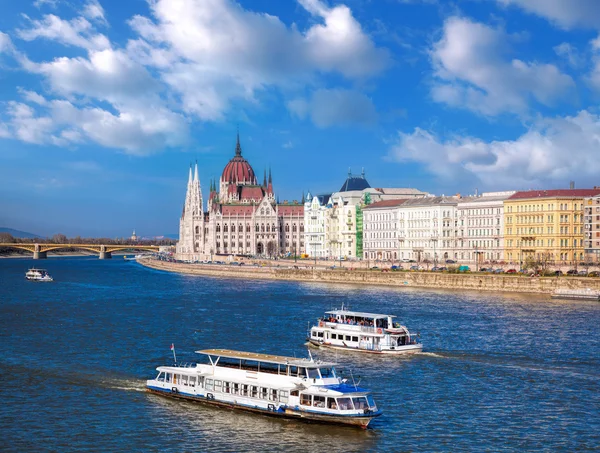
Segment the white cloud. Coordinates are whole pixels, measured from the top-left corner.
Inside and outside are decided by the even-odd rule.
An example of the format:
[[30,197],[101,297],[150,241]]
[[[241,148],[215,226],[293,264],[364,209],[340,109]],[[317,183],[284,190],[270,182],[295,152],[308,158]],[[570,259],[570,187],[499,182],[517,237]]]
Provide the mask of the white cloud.
[[43,112],[39,112],[29,105],[13,101],[9,102],[7,113],[10,119],[5,125],[11,136],[25,142],[39,144],[52,144],[61,146],[88,141],[110,148],[123,149],[133,155],[146,155],[163,148],[184,145],[187,140],[187,124],[179,115],[163,109],[131,110],[115,114],[97,107],[80,108],[65,100],[45,100]]
[[600,92],[600,35],[589,43],[592,50],[592,68],[590,72],[586,77],[586,80],[591,87],[598,92]]
[[34,2],[34,6],[38,8],[40,8],[47,5],[48,6],[52,8],[54,8],[57,6],[58,0],[35,0]]
[[89,19],[104,24],[108,23],[106,22],[104,10],[100,3],[96,0],[89,0],[86,4],[83,9],[83,15]]
[[552,48],[557,55],[565,59],[570,66],[576,68],[582,65],[583,59],[578,50],[570,44],[566,42],[564,42]]
[[322,89],[314,92],[308,101],[301,98],[293,100],[288,103],[288,108],[293,115],[303,119],[309,116],[314,124],[318,127],[323,128],[338,125],[366,125],[373,124],[377,118],[377,112],[370,98],[359,92],[351,90],[335,89],[328,90]]
[[96,32],[93,26],[88,20],[83,17],[77,17],[69,21],[62,19],[54,14],[44,15],[43,20],[30,20],[30,28],[18,30],[17,34],[23,40],[30,41],[40,38],[52,40],[67,45],[79,47],[86,49],[105,49],[110,47],[110,43],[106,36]]
[[594,28],[600,28],[600,6],[597,0],[496,0],[504,6],[515,5],[529,12],[545,18],[562,28],[569,29],[579,26]]
[[6,33],[0,32],[0,54],[3,53],[9,53],[13,51],[14,49],[12,42],[10,38]]
[[544,119],[515,140],[497,141],[488,142],[472,137],[454,137],[443,141],[433,133],[418,128],[412,133],[399,133],[398,142],[390,149],[390,158],[399,161],[410,161],[422,163],[431,173],[449,179],[465,176],[480,180],[482,185],[492,188],[520,188],[564,185],[570,180],[578,180],[580,184],[597,185],[597,176],[600,171],[600,162],[597,158],[600,145],[600,116],[583,110],[575,116]]
[[523,114],[527,112],[529,103],[533,100],[545,105],[551,105],[570,92],[574,85],[573,80],[553,65],[505,58],[505,54],[509,51],[507,44],[510,38],[505,32],[464,18],[452,17],[445,21],[442,38],[434,44],[430,53],[435,77],[431,93],[434,100],[456,107],[463,107],[487,115],[494,115],[505,112]]
[[129,22],[142,38],[130,44],[129,48],[140,61],[160,69],[163,78],[181,97],[183,109],[205,120],[220,120],[234,100],[256,102],[255,96],[257,92],[269,87],[292,87],[310,83],[320,72],[338,73],[348,78],[364,78],[381,72],[390,61],[386,50],[377,48],[352,15],[348,7],[341,5],[331,8],[316,0],[301,0],[300,4],[319,22],[301,33],[296,26],[288,27],[276,17],[244,10],[238,4],[228,0],[158,0],[150,4],[154,20],[137,15]]

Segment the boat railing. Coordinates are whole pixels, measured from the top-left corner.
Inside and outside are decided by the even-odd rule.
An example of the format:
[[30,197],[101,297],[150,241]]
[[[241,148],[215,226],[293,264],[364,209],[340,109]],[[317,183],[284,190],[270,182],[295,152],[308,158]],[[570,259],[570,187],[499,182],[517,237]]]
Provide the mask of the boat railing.
[[193,362],[185,362],[181,363],[175,363],[174,366],[181,368],[195,368],[197,365],[197,363]]
[[333,329],[338,328],[342,328],[345,330],[350,330],[359,331],[365,333],[383,333],[385,329],[383,328],[372,326],[366,326],[358,324],[351,324],[339,322],[332,322],[323,320],[319,320],[319,327],[330,327]]

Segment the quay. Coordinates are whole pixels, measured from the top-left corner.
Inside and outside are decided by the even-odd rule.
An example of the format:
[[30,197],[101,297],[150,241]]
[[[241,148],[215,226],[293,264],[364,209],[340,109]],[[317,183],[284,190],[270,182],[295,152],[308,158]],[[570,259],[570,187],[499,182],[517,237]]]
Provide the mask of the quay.
[[384,272],[377,270],[339,268],[335,269],[321,268],[309,268],[290,265],[271,266],[195,264],[180,263],[160,260],[152,258],[137,260],[142,265],[155,269],[192,275],[201,275],[213,277],[331,283],[337,283],[442,289],[546,294],[550,295],[563,290],[591,290],[600,292],[600,278],[586,277],[532,277],[502,274],[461,274],[426,272]]
[[589,288],[583,289],[558,289],[553,293],[551,297],[555,299],[564,299],[587,300],[591,300],[600,301],[600,291]]

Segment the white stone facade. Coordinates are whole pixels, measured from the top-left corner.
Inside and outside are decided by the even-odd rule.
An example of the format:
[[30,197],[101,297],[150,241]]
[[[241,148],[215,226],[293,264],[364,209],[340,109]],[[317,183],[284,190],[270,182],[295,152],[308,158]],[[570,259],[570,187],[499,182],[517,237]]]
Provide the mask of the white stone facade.
[[195,261],[200,259],[204,252],[205,233],[205,228],[203,204],[200,182],[198,175],[198,167],[196,163],[194,174],[192,178],[192,167],[190,166],[186,197],[180,222],[179,235],[179,240],[176,247],[176,253],[180,260]]
[[363,208],[363,258],[373,260],[399,260],[399,243],[398,239],[399,227],[399,208],[406,200],[391,200],[378,202]]
[[503,202],[516,192],[506,191],[504,192],[488,192],[481,195],[459,199],[457,207],[458,215],[458,231],[457,236],[458,260],[467,263],[472,263],[475,268],[484,264],[492,264],[505,260],[504,251],[504,209]]
[[327,227],[326,223],[330,220],[328,214],[329,208],[325,205],[323,205],[317,196],[312,197],[308,192],[307,199],[304,205],[304,242],[305,246],[304,251],[310,258],[319,257],[330,257],[328,243],[326,236],[327,232]]
[[583,203],[584,209],[584,223],[583,230],[584,234],[585,262],[600,263],[600,195],[587,198],[585,198]]

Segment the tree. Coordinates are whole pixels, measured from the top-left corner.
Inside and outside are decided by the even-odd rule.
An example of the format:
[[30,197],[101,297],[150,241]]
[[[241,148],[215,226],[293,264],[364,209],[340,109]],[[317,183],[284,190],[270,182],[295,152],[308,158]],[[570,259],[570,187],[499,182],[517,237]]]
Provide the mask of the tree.
[[68,242],[68,241],[67,237],[63,234],[55,234],[54,236],[53,234],[51,241],[54,243],[60,244],[64,244]]
[[0,232],[0,243],[12,243],[16,242],[14,237],[9,233],[5,232]]
[[266,249],[267,254],[269,257],[273,257],[275,254],[276,250],[276,246],[274,242],[273,241],[269,241],[267,244],[267,251]]

